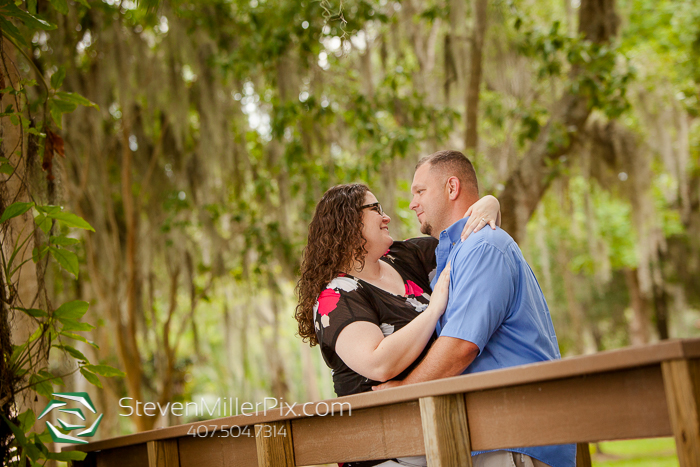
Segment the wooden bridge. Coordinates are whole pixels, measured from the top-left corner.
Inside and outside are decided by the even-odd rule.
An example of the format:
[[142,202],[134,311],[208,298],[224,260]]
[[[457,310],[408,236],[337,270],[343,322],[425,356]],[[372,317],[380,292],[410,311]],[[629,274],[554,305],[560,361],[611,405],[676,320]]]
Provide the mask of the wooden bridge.
[[112,467],[212,466],[217,467],[286,467],[421,455],[426,455],[430,466],[472,467],[470,451],[579,442],[577,466],[590,466],[587,442],[609,440],[674,436],[681,467],[700,467],[700,339],[686,339],[604,352],[596,354],[463,376],[296,406],[291,410],[269,409],[266,414],[240,415],[150,431],[63,448],[89,452],[84,462],[74,462],[75,466]]

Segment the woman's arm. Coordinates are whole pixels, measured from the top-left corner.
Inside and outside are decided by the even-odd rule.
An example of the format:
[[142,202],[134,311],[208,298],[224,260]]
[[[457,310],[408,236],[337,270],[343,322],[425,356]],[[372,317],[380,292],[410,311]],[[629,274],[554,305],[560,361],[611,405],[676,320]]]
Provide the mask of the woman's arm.
[[403,328],[385,337],[379,327],[372,323],[365,321],[354,322],[344,328],[337,337],[335,350],[346,365],[359,374],[374,381],[386,381],[398,375],[418,358],[434,332],[436,324],[446,307],[449,290],[449,264],[441,274],[433,292],[428,308]]
[[469,218],[461,234],[461,238],[463,242],[473,232],[477,232],[483,227],[488,224],[495,230],[496,226],[500,227],[501,221],[500,203],[494,196],[486,195],[469,207],[464,216]]

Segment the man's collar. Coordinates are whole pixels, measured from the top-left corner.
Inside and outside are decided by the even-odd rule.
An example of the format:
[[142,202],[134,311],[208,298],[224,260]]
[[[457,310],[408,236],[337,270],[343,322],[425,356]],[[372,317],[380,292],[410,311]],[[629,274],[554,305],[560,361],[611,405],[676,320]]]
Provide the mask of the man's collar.
[[465,225],[469,218],[463,218],[458,221],[454,223],[449,227],[440,233],[440,240],[444,239],[444,235],[447,235],[451,243],[455,244],[456,243],[461,242],[461,233]]

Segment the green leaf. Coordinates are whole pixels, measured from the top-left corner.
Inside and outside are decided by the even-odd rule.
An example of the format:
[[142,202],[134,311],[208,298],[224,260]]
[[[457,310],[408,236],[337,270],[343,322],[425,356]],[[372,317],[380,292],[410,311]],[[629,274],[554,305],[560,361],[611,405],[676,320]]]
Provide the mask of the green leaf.
[[9,163],[9,160],[8,159],[4,157],[0,157],[0,163]]
[[49,250],[54,258],[65,270],[74,275],[77,280],[79,273],[79,265],[78,258],[76,254],[66,249],[49,246]]
[[20,427],[25,433],[30,431],[33,427],[36,418],[34,413],[31,409],[27,409],[27,410],[18,416],[18,420],[20,423]]
[[63,344],[54,344],[53,347],[57,348],[66,352],[74,358],[80,361],[90,362],[89,361],[86,356],[81,352],[73,347],[69,345]]
[[44,445],[53,441],[47,427],[41,434],[33,433],[33,439],[34,443],[44,454],[48,453],[48,449]]
[[26,12],[17,7],[13,2],[4,2],[2,14],[8,17],[14,17],[20,19],[25,25],[31,29],[51,30],[56,29],[56,25],[50,23]]
[[34,202],[16,202],[7,207],[0,218],[0,223],[4,222],[12,218],[16,217],[25,213],[34,206]]
[[49,99],[51,100],[48,101],[49,105],[49,109],[52,119],[58,128],[61,129],[62,127],[62,113],[60,109],[55,105],[54,100]]
[[33,248],[32,253],[32,259],[34,263],[37,263],[43,259],[46,255],[48,251],[48,246],[44,246],[40,248],[37,247]]
[[27,9],[30,14],[36,14],[37,12],[37,0],[27,0]]
[[[63,113],[69,113],[74,111],[77,107],[77,103],[56,98],[52,98],[50,102],[51,102]],[[61,93],[57,92],[56,95],[63,94],[67,93]]]
[[63,452],[49,452],[47,456],[48,459],[67,462],[70,461],[82,461],[86,456],[88,452],[78,451],[67,451]]
[[2,35],[7,36],[13,39],[21,45],[27,46],[27,44],[19,30],[9,21],[0,16],[0,30],[2,31]]
[[121,377],[125,376],[125,373],[119,370],[108,365],[86,365],[83,367],[94,373],[107,377],[113,377],[117,376]]
[[55,9],[60,13],[64,15],[68,14],[68,5],[66,0],[50,0],[50,2]]
[[64,80],[66,75],[66,71],[64,66],[62,66],[58,68],[58,69],[51,77],[51,84],[52,88],[56,89],[60,88]]
[[56,212],[47,214],[48,217],[63,222],[66,226],[80,228],[91,231],[95,231],[93,227],[86,221],[79,216],[71,213],[65,212]]
[[59,334],[60,334],[66,337],[86,343],[90,345],[95,348],[99,349],[99,347],[95,342],[87,340],[86,338],[80,335],[71,332],[67,332],[62,330]]
[[34,391],[38,394],[47,398],[51,398],[53,390],[53,386],[50,381],[45,381],[46,378],[36,374],[31,375],[29,380],[29,384]]
[[37,318],[42,317],[48,317],[48,315],[46,311],[38,309],[29,309],[16,307],[12,309],[20,310],[30,316]]
[[90,331],[96,327],[88,323],[81,322],[74,320],[65,319],[61,319],[62,320],[58,320],[63,324],[62,331],[79,332],[85,332]]
[[69,92],[56,92],[56,96],[63,101],[82,106],[93,107],[99,109],[99,107],[94,103],[80,94]]
[[89,307],[89,303],[85,301],[75,300],[62,304],[54,313],[54,317],[59,320],[76,320],[81,318],[87,311]]
[[2,165],[0,165],[0,173],[3,173],[8,175],[12,175],[14,172],[14,167],[7,163],[2,163]]
[[40,459],[42,453],[34,444],[30,443],[24,446],[27,455],[33,462],[31,463],[32,467],[36,466],[38,467],[41,465],[36,462]]
[[77,2],[89,9],[90,8],[91,8],[87,0],[77,0]]
[[68,246],[80,243],[80,240],[78,239],[62,236],[51,236],[50,239],[49,243],[56,245],[64,246]]
[[50,373],[44,369],[40,370],[38,374],[41,378],[49,381],[53,384],[59,385],[61,386],[65,386],[65,384],[62,378],[61,377],[55,376]]
[[46,214],[48,214],[60,212],[63,210],[63,207],[59,205],[36,205],[35,208],[38,212]]
[[17,360],[25,350],[29,344],[25,343],[21,345],[13,345],[12,356],[11,354],[10,361],[10,365],[14,365],[15,364]]
[[4,414],[0,413],[0,415],[4,421],[10,428],[13,434],[17,440],[20,445],[26,445],[27,441],[24,433],[21,428],[8,420]]
[[87,381],[96,386],[102,389],[102,385],[98,377],[94,374],[88,371],[83,367],[80,370],[81,374],[87,379]]
[[47,219],[46,215],[42,213],[42,214],[37,215],[34,219],[35,220],[35,224],[46,234],[48,234],[51,229],[51,225],[52,223],[50,219]]
[[28,340],[28,342],[33,342],[41,336],[42,336],[45,330],[44,331],[44,326],[38,326],[35,331],[31,334]]

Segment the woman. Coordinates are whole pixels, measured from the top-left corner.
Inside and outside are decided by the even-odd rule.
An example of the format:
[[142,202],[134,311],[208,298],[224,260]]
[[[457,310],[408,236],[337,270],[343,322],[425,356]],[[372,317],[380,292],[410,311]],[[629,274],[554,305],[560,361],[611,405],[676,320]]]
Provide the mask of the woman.
[[[368,391],[381,382],[407,376],[427,352],[429,344],[436,338],[435,327],[446,306],[449,286],[449,267],[442,273],[431,296],[430,280],[436,266],[435,251],[438,242],[430,236],[394,242],[388,231],[389,217],[383,211],[375,196],[362,184],[338,185],[328,190],[318,204],[311,223],[298,286],[299,302],[296,311],[300,337],[312,345],[320,344],[324,360],[332,370],[335,391],[338,397]],[[466,215],[474,214],[462,233],[463,240],[476,225],[476,231],[489,222],[493,229],[500,213],[498,202],[494,197],[485,197],[470,207]],[[359,467],[401,465],[425,465],[425,457],[387,460],[347,463],[344,467]]]

